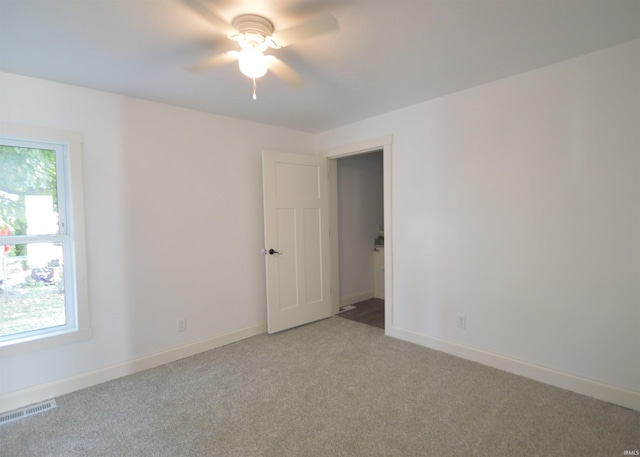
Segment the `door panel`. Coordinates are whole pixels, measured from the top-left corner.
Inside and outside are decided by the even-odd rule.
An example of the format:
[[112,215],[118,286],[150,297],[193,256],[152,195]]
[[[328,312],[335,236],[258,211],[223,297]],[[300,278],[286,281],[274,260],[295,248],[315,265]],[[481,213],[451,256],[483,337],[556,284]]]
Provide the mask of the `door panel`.
[[320,210],[315,208],[307,208],[303,210],[303,216],[305,236],[304,253],[304,267],[305,279],[306,299],[305,304],[309,305],[313,303],[322,301],[323,297],[322,290],[322,284],[324,279],[322,275],[322,246]]
[[286,198],[291,196],[295,196],[299,198],[307,198],[316,199],[320,198],[319,191],[319,179],[317,166],[311,166],[304,164],[298,164],[275,162],[275,168],[276,198]]
[[297,274],[296,270],[295,241],[296,237],[295,228],[295,209],[291,208],[276,208],[277,226],[277,238],[276,245],[278,251],[284,253],[278,256],[276,261],[269,264],[273,270],[273,276],[278,279],[278,306],[280,310],[284,310],[297,307],[297,293],[296,278]]
[[[311,322],[331,316],[330,255],[328,209],[328,180],[326,159],[321,157],[263,151],[263,169],[265,229],[268,318],[268,332],[272,333]],[[274,249],[278,253],[268,254],[269,249]]]

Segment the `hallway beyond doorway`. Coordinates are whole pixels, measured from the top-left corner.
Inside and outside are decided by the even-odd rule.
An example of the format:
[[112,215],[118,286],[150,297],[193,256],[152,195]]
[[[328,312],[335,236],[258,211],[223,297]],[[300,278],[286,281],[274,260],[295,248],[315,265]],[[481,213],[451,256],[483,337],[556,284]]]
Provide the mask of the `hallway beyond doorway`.
[[355,307],[355,309],[350,309],[345,311],[341,311],[338,316],[376,327],[381,329],[385,328],[384,299],[372,298],[352,305],[348,308]]

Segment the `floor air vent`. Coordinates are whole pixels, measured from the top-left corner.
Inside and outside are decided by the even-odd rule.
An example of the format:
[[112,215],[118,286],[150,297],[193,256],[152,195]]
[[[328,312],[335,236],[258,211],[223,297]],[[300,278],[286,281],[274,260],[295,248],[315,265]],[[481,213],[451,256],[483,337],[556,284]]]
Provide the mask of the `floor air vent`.
[[44,402],[26,407],[16,410],[0,415],[0,425],[33,415],[49,410],[56,407],[55,399]]

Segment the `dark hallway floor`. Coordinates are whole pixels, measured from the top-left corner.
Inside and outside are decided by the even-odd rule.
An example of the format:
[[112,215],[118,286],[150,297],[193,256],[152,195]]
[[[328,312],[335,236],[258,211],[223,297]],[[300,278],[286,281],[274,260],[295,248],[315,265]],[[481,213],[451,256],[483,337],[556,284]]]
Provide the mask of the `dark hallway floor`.
[[383,329],[385,328],[384,301],[383,299],[372,298],[358,303],[353,304],[357,308],[339,313],[338,316]]

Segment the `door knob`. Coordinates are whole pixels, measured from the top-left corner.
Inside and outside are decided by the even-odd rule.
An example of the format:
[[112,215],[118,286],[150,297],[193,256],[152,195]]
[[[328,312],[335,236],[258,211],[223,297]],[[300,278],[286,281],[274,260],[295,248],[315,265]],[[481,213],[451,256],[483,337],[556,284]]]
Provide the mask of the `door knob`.
[[274,249],[269,249],[268,252],[271,255],[278,254],[276,255],[281,255],[283,254],[278,251]]

